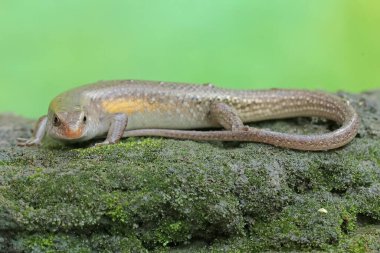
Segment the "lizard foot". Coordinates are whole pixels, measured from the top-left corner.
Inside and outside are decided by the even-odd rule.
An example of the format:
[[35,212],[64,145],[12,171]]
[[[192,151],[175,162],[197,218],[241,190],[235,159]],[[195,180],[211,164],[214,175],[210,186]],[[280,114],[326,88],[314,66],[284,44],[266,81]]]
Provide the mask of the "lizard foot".
[[108,140],[105,140],[105,141],[97,143],[94,144],[93,147],[98,147],[108,145],[114,144],[117,142],[112,142]]
[[232,129],[230,129],[234,132],[239,131],[245,131],[243,132],[248,131],[250,130],[250,127],[248,126],[240,126],[238,127],[232,127]]
[[24,147],[27,146],[39,146],[41,145],[40,140],[39,140],[36,138],[32,138],[28,139],[24,138],[17,138],[17,145],[20,146]]

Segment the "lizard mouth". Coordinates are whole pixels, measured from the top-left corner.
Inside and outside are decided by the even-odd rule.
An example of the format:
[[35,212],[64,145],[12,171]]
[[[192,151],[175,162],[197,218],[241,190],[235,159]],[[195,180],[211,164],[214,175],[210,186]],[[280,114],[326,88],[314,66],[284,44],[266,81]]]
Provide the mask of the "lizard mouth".
[[82,137],[83,129],[81,128],[79,128],[75,130],[73,130],[69,128],[65,128],[63,132],[63,135],[66,139],[71,140],[77,139],[81,137]]
[[54,139],[65,142],[67,141],[70,142],[80,141],[83,137],[84,133],[84,131],[83,127],[79,127],[74,129],[67,126],[61,128],[54,130],[56,131],[51,131],[49,135]]

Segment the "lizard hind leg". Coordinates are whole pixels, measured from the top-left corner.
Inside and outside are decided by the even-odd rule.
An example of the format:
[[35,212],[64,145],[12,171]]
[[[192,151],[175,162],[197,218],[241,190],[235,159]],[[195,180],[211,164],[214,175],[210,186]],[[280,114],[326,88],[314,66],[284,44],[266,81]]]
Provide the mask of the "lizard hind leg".
[[210,110],[210,118],[218,123],[226,129],[228,130],[235,131],[248,131],[249,127],[244,125],[237,112],[234,108],[224,103],[216,103],[211,105]]

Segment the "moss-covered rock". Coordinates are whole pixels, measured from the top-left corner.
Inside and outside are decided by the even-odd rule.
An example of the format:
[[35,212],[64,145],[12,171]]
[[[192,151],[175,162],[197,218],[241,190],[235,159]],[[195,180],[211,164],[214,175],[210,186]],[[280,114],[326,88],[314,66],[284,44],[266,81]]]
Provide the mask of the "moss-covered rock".
[[[115,145],[99,147],[89,147],[91,143],[70,147],[49,143],[42,147],[23,148],[15,146],[15,138],[30,136],[32,121],[10,115],[0,115],[0,252],[141,252],[152,251],[195,252],[300,251],[373,252],[380,251],[380,91],[355,95],[339,94],[350,99],[360,114],[362,122],[358,136],[348,146],[327,152],[303,152],[279,148],[259,143],[232,143],[184,141],[156,138],[130,138]],[[288,120],[261,122],[255,126],[296,133],[326,132],[335,127],[332,123],[321,120],[300,118]]]

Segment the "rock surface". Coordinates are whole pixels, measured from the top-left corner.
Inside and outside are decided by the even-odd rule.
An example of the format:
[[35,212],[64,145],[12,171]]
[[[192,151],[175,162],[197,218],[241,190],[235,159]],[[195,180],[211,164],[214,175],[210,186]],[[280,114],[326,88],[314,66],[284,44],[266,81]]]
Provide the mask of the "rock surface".
[[[358,136],[348,146],[328,152],[303,152],[278,148],[260,143],[232,143],[183,141],[155,138],[131,138],[116,145],[92,148],[87,144],[67,147],[49,143],[39,148],[23,148],[15,146],[15,138],[30,136],[33,121],[11,115],[0,115],[0,252],[145,252],[149,251],[194,252],[278,252],[283,251],[380,252],[380,90],[355,95],[342,93],[356,108],[361,118],[361,126]],[[255,126],[296,133],[312,133],[325,132],[336,126],[323,120],[299,118],[295,119],[257,123]]]

